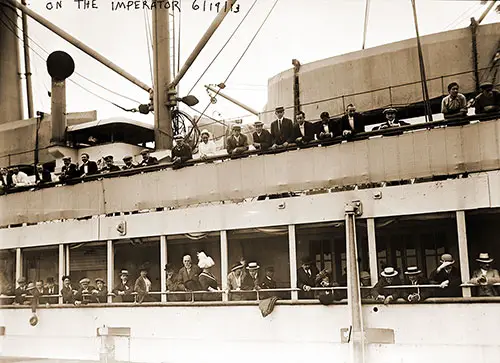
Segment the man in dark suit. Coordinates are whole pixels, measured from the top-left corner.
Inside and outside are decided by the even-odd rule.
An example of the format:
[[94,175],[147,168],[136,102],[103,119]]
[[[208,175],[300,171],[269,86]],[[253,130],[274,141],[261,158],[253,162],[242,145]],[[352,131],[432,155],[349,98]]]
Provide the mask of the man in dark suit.
[[451,254],[444,254],[441,256],[440,265],[430,275],[429,279],[432,284],[439,284],[441,288],[434,290],[434,295],[437,297],[462,297],[461,282],[461,276],[459,270],[453,265],[455,262]]
[[276,107],[275,112],[277,119],[271,123],[271,128],[272,144],[271,148],[274,149],[282,147],[287,147],[294,140],[293,135],[293,124],[292,120],[284,117],[285,112],[283,107]]
[[[44,295],[58,295],[59,293],[59,288],[57,284],[55,284],[54,279],[53,277],[47,277],[46,281],[46,285],[44,289]],[[46,302],[50,304],[57,304],[58,302],[58,297],[46,297]]]
[[133,157],[129,155],[128,155],[124,157],[123,160],[125,164],[126,165],[122,166],[122,170],[127,170],[132,169],[137,167],[138,166],[134,163],[133,162]]
[[120,169],[118,166],[114,165],[114,159],[112,155],[108,155],[103,158],[106,164],[101,170],[100,172],[102,173],[106,173],[120,171]]
[[[415,288],[408,288],[402,293],[405,300],[411,303],[416,303],[424,300],[431,295],[431,289],[429,288],[413,287]],[[422,271],[416,266],[409,266],[405,272],[407,279],[406,284],[411,285],[428,285],[429,283],[428,279],[422,275]]]
[[66,155],[63,159],[64,164],[61,169],[61,173],[59,177],[60,182],[64,182],[69,179],[77,178],[79,175],[79,171],[77,168],[76,164],[72,163],[71,161],[71,157],[67,156]]
[[178,281],[184,285],[186,291],[190,290],[194,291],[199,290],[199,283],[198,279],[201,272],[201,270],[197,265],[192,263],[191,255],[187,254],[183,256],[183,267],[179,270],[178,275]]
[[264,123],[259,120],[254,123],[254,124],[256,131],[252,133],[253,141],[253,146],[258,150],[265,151],[269,149],[272,145],[273,141],[272,142],[272,137],[269,131],[264,129]]
[[106,303],[107,301],[107,297],[108,293],[107,288],[106,288],[104,279],[100,278],[96,278],[95,280],[96,284],[96,288],[92,291],[93,296],[94,296],[97,303]]
[[142,149],[141,154],[143,159],[138,165],[138,167],[146,166],[155,165],[159,163],[156,157],[150,156],[150,150],[146,149]]
[[26,280],[24,277],[20,277],[17,282],[19,286],[15,289],[15,303],[18,304],[24,304],[26,301],[26,297],[28,293]]
[[97,163],[89,160],[89,154],[85,153],[82,153],[81,157],[82,163],[79,168],[80,173],[80,177],[83,177],[91,175],[98,174],[98,170]]
[[63,304],[73,304],[75,301],[75,296],[77,292],[72,286],[70,276],[64,275],[66,276],[62,276],[63,286],[60,292],[63,298]]
[[346,113],[341,119],[341,124],[342,136],[348,137],[360,132],[364,132],[364,123],[363,116],[359,113],[356,112],[356,108],[353,104],[349,104],[346,109]]
[[329,113],[325,111],[320,114],[321,122],[317,123],[317,127],[316,134],[318,140],[327,140],[341,135],[341,129],[339,123],[332,119],[330,117]]
[[132,295],[133,289],[130,282],[129,283],[128,278],[129,274],[127,270],[122,270],[120,274],[120,281],[115,287],[112,291],[115,295],[121,297],[121,301],[124,302],[134,302],[134,296]]
[[405,122],[406,121],[397,120],[396,117],[397,110],[393,108],[388,108],[383,111],[384,116],[385,114],[386,121],[380,125],[373,128],[372,131],[381,130],[391,128],[396,128],[402,126],[406,126],[410,124]]
[[248,150],[248,139],[246,135],[241,134],[241,126],[237,124],[232,126],[232,135],[229,136],[227,140],[227,151],[229,155],[237,155],[242,153]]
[[310,289],[316,286],[318,278],[318,270],[313,260],[309,257],[305,257],[301,259],[302,266],[297,270],[297,287],[302,291],[299,291],[299,299],[314,299],[314,292]]
[[402,285],[401,280],[398,275],[398,271],[393,268],[388,266],[381,272],[381,276],[377,283],[372,290],[372,295],[377,301],[382,302],[387,305],[393,301],[396,301],[402,294],[401,289],[397,289],[385,288],[388,286]]
[[152,284],[150,279],[147,276],[148,268],[144,266],[140,268],[140,276],[136,280],[134,286],[134,291],[138,293],[137,298],[138,303],[155,301],[150,294]]
[[5,168],[1,168],[0,171],[0,193],[6,193],[10,188],[14,187],[14,184],[12,178],[12,174]]
[[299,145],[304,145],[313,140],[315,135],[315,128],[311,122],[305,121],[305,112],[299,111],[296,117],[297,122],[294,126],[294,142]]
[[48,183],[52,181],[51,172],[47,169],[46,169],[44,165],[39,165],[41,164],[37,165],[37,169],[38,179],[37,184],[41,184]]
[[185,141],[183,135],[176,135],[174,138],[176,144],[171,153],[172,159],[174,166],[178,167],[185,163],[188,160],[192,159],[192,152],[191,148]]

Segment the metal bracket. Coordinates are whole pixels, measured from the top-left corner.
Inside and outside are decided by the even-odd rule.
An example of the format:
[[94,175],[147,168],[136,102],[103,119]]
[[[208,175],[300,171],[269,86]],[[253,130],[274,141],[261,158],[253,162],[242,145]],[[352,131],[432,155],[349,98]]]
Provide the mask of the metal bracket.
[[345,213],[349,214],[353,214],[358,217],[362,215],[363,214],[363,210],[361,201],[357,200],[351,202],[349,202],[345,204]]
[[[395,344],[394,329],[374,328],[368,328],[364,330],[364,342],[368,344]],[[351,338],[357,338],[353,335],[356,333],[351,333],[351,328],[340,328],[341,338],[341,343],[350,343],[353,339]]]

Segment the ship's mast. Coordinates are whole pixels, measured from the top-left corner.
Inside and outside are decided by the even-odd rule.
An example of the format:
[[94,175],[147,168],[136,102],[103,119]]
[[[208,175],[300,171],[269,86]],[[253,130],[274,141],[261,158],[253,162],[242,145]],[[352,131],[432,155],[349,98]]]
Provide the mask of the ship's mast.
[[[26,14],[22,11],[22,26],[23,38],[24,56],[26,84],[27,101],[28,111],[28,118],[34,118],[33,94],[32,87],[31,68],[29,48],[28,23]],[[22,0],[22,4],[26,6],[26,1]]]
[[20,73],[20,64],[19,49],[17,29],[17,14],[15,8],[0,0],[0,124],[23,119],[22,92]]

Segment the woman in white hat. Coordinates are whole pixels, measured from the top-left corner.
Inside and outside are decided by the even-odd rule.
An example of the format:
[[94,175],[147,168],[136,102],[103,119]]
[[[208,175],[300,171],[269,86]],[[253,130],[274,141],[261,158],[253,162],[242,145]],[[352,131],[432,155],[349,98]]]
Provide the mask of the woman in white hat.
[[[202,271],[199,276],[199,282],[203,291],[209,291],[213,292],[215,291],[219,291],[218,284],[216,277],[212,274],[210,270],[215,264],[214,260],[203,252],[198,252],[198,266]],[[207,301],[218,300],[218,296],[214,294],[204,294],[200,299]]]
[[210,132],[205,129],[201,131],[200,137],[201,139],[198,146],[199,157],[204,160],[208,158],[208,157],[215,156],[216,152],[216,145],[214,141],[211,138]]

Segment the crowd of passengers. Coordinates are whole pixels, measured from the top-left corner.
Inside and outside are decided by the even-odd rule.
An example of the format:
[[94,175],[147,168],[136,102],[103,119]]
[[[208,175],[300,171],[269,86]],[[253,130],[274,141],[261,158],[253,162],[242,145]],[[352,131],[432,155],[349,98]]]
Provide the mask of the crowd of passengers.
[[[43,280],[28,283],[24,277],[18,279],[18,286],[13,292],[6,282],[1,283],[3,299],[2,303],[6,304],[10,296],[14,295],[13,304],[22,305],[57,304],[60,295],[64,304],[73,304],[106,303],[109,294],[115,298],[115,302],[141,303],[158,301],[158,295],[152,294],[152,283],[148,276],[148,267],[145,265],[139,268],[140,275],[132,283],[127,270],[120,270],[120,280],[109,293],[103,278],[95,278],[95,288],[89,278],[81,278],[78,286],[74,286],[69,275],[62,276],[62,286],[60,290],[53,277],[48,277],[45,286]],[[402,275],[394,267],[388,266],[384,267],[376,284],[372,288],[369,271],[360,271],[361,298],[387,304],[401,299],[410,303],[420,302],[430,297],[462,297],[461,277],[452,255],[446,253],[441,256],[439,265],[427,278],[417,266],[408,266]],[[174,266],[168,264],[165,266],[168,301],[220,301],[221,286],[211,271],[215,264],[214,260],[203,252],[198,252],[198,264],[193,264],[191,255],[187,254],[183,256],[183,266],[177,271]],[[284,289],[280,290],[274,278],[274,266],[267,266],[262,274],[260,265],[254,261],[247,263],[243,257],[232,266],[228,275],[226,290],[231,301],[252,300],[271,298],[284,298],[290,294]],[[347,287],[347,274],[342,275],[338,283],[333,281],[331,270],[325,269],[319,272],[312,258],[306,257],[301,259],[301,265],[297,272],[298,299],[317,299],[324,304],[348,298],[346,289],[330,289],[336,287]],[[473,273],[471,278],[466,284],[475,285],[475,296],[500,296],[500,273],[490,266],[493,260],[488,253],[480,253],[477,259],[478,267]]]
[[[303,146],[313,141],[319,141],[326,144],[332,140],[340,138],[348,140],[358,133],[365,131],[365,123],[363,115],[357,112],[354,104],[349,104],[346,109],[345,115],[339,119],[331,118],[328,112],[321,112],[320,117],[321,121],[312,123],[306,120],[305,112],[299,111],[296,115],[296,123],[285,117],[285,107],[279,107],[275,109],[276,120],[271,123],[269,131],[264,128],[263,122],[257,120],[254,124],[255,131],[251,135],[251,142],[248,136],[242,133],[241,125],[235,123],[232,127],[231,134],[226,141],[226,151],[231,156],[238,156],[249,150],[251,146],[256,150],[265,152],[282,149],[292,146]],[[159,164],[158,159],[150,155],[150,149],[145,149],[141,151],[142,160],[136,164],[133,157],[129,154],[122,159],[124,164],[121,168],[115,164],[113,155],[107,155],[103,157],[103,166],[89,159],[89,154],[83,152],[80,165],[75,164],[69,156],[64,157],[61,172],[58,178],[48,170],[41,165],[37,166],[37,176],[34,183],[27,174],[17,168],[8,169],[0,168],[0,193],[19,187],[58,181],[64,183],[87,176],[132,169]],[[448,85],[448,95],[443,98],[441,106],[441,111],[446,119],[460,118],[466,116],[470,105],[474,104],[476,114],[480,114],[500,112],[500,94],[489,81],[480,85],[481,91],[477,96],[468,103],[465,96],[459,92],[459,85],[455,81]],[[193,158],[193,150],[182,135],[174,136],[175,143],[171,155],[171,162],[174,168],[180,167],[187,161]],[[196,148],[200,159],[204,160],[217,155],[217,147],[208,130],[202,130],[200,136],[200,141]],[[393,108],[388,108],[383,111],[385,118],[384,122],[371,130],[381,130],[409,125],[407,122],[397,119],[397,110]]]

